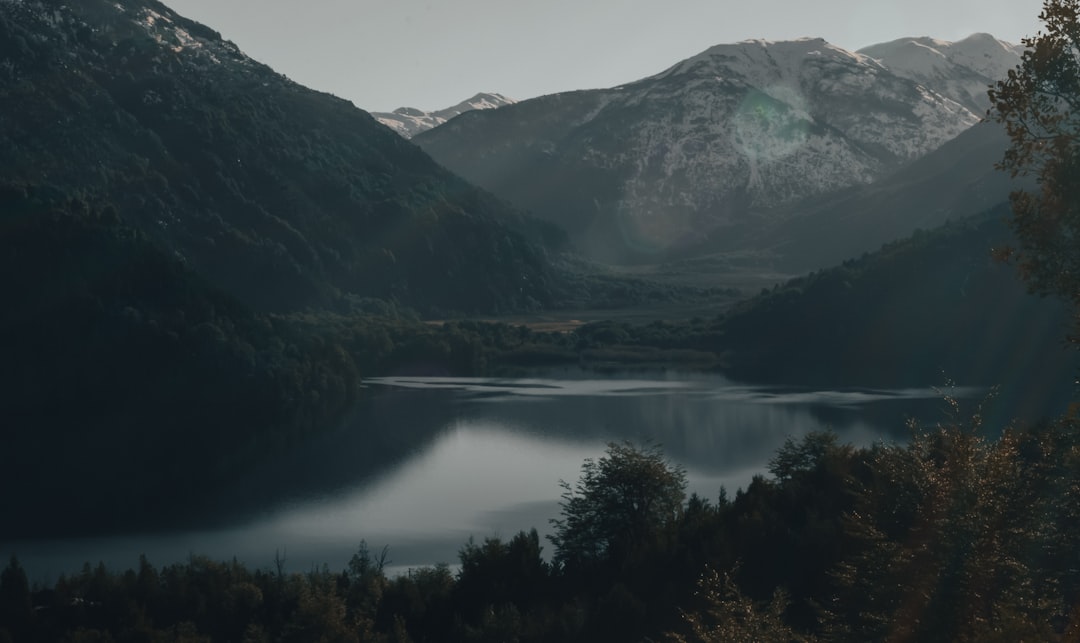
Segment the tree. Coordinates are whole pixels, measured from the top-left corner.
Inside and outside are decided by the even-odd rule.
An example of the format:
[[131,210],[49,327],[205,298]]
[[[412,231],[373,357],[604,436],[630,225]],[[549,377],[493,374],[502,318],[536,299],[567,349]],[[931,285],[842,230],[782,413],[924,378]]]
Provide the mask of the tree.
[[815,641],[813,637],[799,633],[784,623],[784,613],[787,607],[787,597],[783,590],[777,589],[769,603],[765,604],[756,603],[742,593],[729,573],[721,574],[712,569],[707,569],[698,582],[699,591],[697,595],[704,605],[699,611],[683,611],[683,620],[692,634],[690,638],[676,632],[667,633],[666,638],[670,643],[687,643],[691,641],[703,643],[725,643],[733,641],[753,641],[759,643],[798,643]]
[[552,520],[555,531],[549,538],[555,546],[555,562],[564,566],[619,561],[660,536],[669,528],[674,527],[682,514],[686,483],[685,470],[667,460],[657,446],[640,448],[628,443],[609,443],[605,456],[597,460],[587,459],[583,465],[580,479],[574,487],[562,480],[561,518]]
[[1012,225],[1020,247],[1000,249],[998,257],[1014,262],[1031,290],[1039,294],[1060,296],[1080,311],[1080,148],[1080,0],[1045,0],[1040,17],[1046,28],[1035,36],[1023,39],[1026,49],[1017,68],[990,90],[991,107],[989,115],[1004,125],[1012,143],[998,167],[1010,172],[1013,177],[1034,174],[1038,182],[1038,191],[1018,190],[1011,194],[1013,212]]
[[12,555],[7,566],[0,573],[0,633],[6,631],[16,639],[21,632],[27,627],[32,617],[31,596],[29,582],[26,574],[16,557]]
[[541,555],[542,548],[537,530],[533,529],[528,532],[521,531],[507,543],[498,538],[486,538],[480,546],[470,539],[458,554],[461,566],[455,587],[455,593],[461,603],[483,609],[509,602],[522,611],[527,610],[533,601],[546,591],[550,568]]

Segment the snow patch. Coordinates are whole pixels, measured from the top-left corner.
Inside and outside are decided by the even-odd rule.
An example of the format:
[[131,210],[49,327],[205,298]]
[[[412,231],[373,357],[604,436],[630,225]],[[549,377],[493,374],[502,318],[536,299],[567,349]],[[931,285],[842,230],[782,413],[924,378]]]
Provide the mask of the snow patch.
[[507,105],[513,104],[518,101],[500,94],[483,92],[451,107],[440,110],[429,112],[410,107],[401,107],[389,113],[381,112],[373,112],[372,116],[381,123],[389,127],[405,138],[410,138],[421,132],[434,128],[463,113],[475,110],[495,109]]
[[919,83],[963,105],[974,112],[982,113],[990,106],[986,93],[989,86],[1007,75],[1008,71],[1019,64],[1024,47],[999,40],[988,34],[978,33],[959,41],[953,42],[924,37],[900,39],[867,47],[859,52],[870,56],[897,75]]

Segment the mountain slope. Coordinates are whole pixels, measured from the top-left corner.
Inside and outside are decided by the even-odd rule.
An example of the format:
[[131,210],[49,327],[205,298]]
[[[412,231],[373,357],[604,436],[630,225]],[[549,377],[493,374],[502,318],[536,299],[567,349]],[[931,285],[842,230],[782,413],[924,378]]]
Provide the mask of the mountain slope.
[[755,247],[766,248],[776,262],[775,267],[785,272],[799,273],[829,267],[896,239],[905,237],[920,229],[926,230],[979,213],[1006,202],[1010,191],[1028,183],[1023,179],[1011,179],[1007,173],[996,170],[993,164],[1003,156],[1009,144],[1007,136],[996,123],[979,123],[927,155],[867,186],[859,186],[799,203],[777,211],[775,224],[751,242]]
[[501,94],[481,92],[467,100],[445,109],[429,112],[409,107],[402,107],[390,112],[371,112],[373,117],[405,138],[408,139],[422,132],[440,125],[464,112],[481,109],[493,109],[518,102]]
[[1048,400],[1069,400],[1079,356],[1063,342],[1072,322],[1069,307],[1060,301],[1029,294],[1013,268],[993,261],[990,250],[1013,238],[1005,223],[1007,205],[978,216],[886,245],[882,250],[788,283],[748,301],[720,321],[721,338],[716,350],[726,351],[732,376],[775,383],[875,386],[925,386],[927,382],[951,380],[960,385],[1001,385],[1003,393],[1014,397],[1009,403],[1030,410],[1046,410]]
[[470,112],[412,139],[439,162],[508,200],[566,228],[592,257],[618,261],[646,258],[657,252],[719,236],[738,240],[759,227],[767,209],[853,185],[864,184],[942,145],[978,120],[970,110],[889,71],[869,57],[845,51],[816,38],[789,42],[752,41],[714,47],[661,73],[619,88],[558,94],[525,101],[498,110]]
[[938,93],[956,101],[978,114],[985,113],[990,106],[987,90],[991,84],[1006,77],[1008,71],[1019,64],[1024,47],[999,40],[988,34],[978,33],[959,41],[951,42],[925,37],[900,39],[863,48],[857,52],[873,58],[899,76],[913,80]]
[[346,295],[388,298],[428,311],[524,309],[551,302],[552,277],[543,249],[529,240],[545,232],[490,195],[473,187],[345,101],[303,88],[249,58],[210,29],[181,17],[151,0],[88,0],[81,2],[0,2],[0,100],[6,107],[0,115],[0,168],[7,179],[54,186],[115,204],[121,217],[241,300],[264,310],[333,305]]
[[282,317],[255,313],[206,282],[144,235],[121,221],[113,207],[95,208],[58,190],[0,184],[0,349],[5,365],[0,371],[0,444],[6,457],[0,471],[0,487],[21,492],[0,494],[0,536],[72,535],[123,525],[146,530],[161,520],[177,520],[225,481],[273,451],[338,421],[360,396],[356,365],[331,338],[304,332]]

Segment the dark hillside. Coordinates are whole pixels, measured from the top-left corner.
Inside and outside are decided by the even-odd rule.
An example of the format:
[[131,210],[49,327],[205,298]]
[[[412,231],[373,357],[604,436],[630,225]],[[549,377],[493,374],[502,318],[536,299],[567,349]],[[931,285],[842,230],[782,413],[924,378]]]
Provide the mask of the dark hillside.
[[166,506],[179,515],[225,480],[262,457],[336,421],[357,401],[359,377],[353,360],[334,343],[314,333],[300,333],[289,320],[256,313],[193,273],[174,257],[167,256],[141,232],[123,223],[111,207],[98,209],[53,190],[8,186],[0,189],[0,345],[4,366],[0,370],[0,489],[0,536],[86,532],[119,525],[153,526]]
[[995,262],[989,252],[1012,238],[1005,223],[1006,209],[1004,205],[984,215],[886,245],[879,251],[766,291],[721,320],[723,346],[735,376],[772,382],[899,386],[943,383],[948,379],[962,385],[1001,385],[1006,394],[1036,401],[1069,393],[1079,361],[1064,341],[1071,322],[1068,308],[1060,302],[1029,295],[1011,267]]
[[530,220],[438,166],[429,157],[344,100],[304,88],[247,57],[211,29],[184,19],[157,2],[87,0],[80,2],[0,2],[0,171],[10,180],[51,185],[115,204],[120,217],[241,300],[265,311],[333,305],[342,294],[387,298],[430,312],[524,310],[552,303],[554,279],[540,241],[558,242],[558,233]]

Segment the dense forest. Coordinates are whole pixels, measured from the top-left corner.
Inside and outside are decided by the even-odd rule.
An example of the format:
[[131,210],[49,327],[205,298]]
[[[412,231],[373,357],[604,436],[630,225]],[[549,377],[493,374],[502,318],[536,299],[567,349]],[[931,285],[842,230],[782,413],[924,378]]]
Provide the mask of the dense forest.
[[63,576],[52,587],[33,587],[15,557],[0,574],[0,641],[717,641],[964,641],[1075,640],[1080,634],[1080,581],[1075,554],[1080,548],[1080,434],[1075,416],[986,438],[977,413],[965,419],[953,424],[913,429],[910,444],[853,448],[822,432],[785,444],[770,462],[769,471],[730,497],[722,490],[717,498],[685,497],[685,475],[656,448],[613,443],[602,458],[584,463],[578,483],[566,486],[548,557],[536,531],[462,544],[457,572],[442,564],[390,577],[383,570],[394,550],[373,551],[363,542],[346,569],[287,573],[280,567],[253,570],[236,561],[217,562],[198,556],[158,568],[144,558],[136,570],[111,570],[88,563],[81,572]]
[[184,260],[220,288],[255,308],[280,312],[309,306],[332,307],[347,295],[392,299],[433,314],[447,311],[482,312],[535,309],[558,299],[560,277],[546,254],[564,242],[559,230],[530,218],[452,174],[347,101],[304,88],[251,59],[211,29],[177,15],[159,2],[138,0],[69,2],[42,1],[0,3],[0,102],[17,106],[0,114],[0,165],[7,180],[49,185],[113,204],[120,218]]

